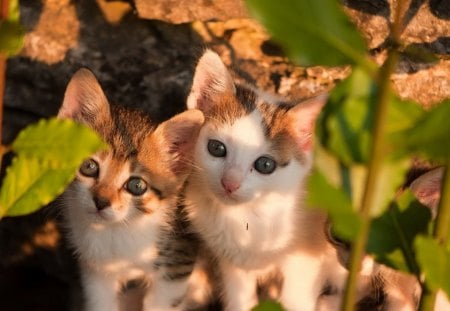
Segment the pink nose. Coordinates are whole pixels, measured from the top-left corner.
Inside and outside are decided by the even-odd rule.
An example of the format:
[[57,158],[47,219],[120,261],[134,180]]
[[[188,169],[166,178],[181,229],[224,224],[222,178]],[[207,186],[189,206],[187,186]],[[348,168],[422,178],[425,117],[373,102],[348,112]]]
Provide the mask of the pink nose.
[[227,178],[222,178],[221,181],[221,183],[223,187],[228,193],[232,193],[238,189],[239,189],[240,185],[240,183],[236,181],[225,179]]

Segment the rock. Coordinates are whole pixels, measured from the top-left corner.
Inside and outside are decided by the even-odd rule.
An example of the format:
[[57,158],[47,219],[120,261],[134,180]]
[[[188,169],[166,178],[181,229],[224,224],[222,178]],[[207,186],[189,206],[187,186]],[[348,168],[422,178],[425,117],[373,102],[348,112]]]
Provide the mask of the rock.
[[239,0],[155,0],[151,1],[145,0],[135,0],[135,4],[139,17],[149,19],[157,19],[176,24],[196,21],[219,20],[226,20],[234,18],[238,18],[247,17],[248,15],[243,1]]
[[21,54],[35,60],[50,64],[54,64],[63,60],[68,50],[77,44],[80,26],[74,5],[68,0],[54,1],[56,0],[45,0],[41,9],[38,3],[30,3],[29,10],[37,10],[31,14],[42,12],[34,26],[22,14],[22,23],[28,28],[33,29],[25,35],[24,44]]

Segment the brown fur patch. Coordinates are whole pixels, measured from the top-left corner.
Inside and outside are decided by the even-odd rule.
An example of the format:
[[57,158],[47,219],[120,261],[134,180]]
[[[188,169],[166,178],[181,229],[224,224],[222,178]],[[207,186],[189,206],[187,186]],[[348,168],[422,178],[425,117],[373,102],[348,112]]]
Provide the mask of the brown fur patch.
[[206,120],[216,125],[225,124],[232,124],[235,120],[244,116],[252,112],[256,107],[256,94],[249,89],[240,86],[236,86],[236,95],[230,92],[218,94],[211,94],[208,100],[214,101],[214,104],[209,111],[206,112]]

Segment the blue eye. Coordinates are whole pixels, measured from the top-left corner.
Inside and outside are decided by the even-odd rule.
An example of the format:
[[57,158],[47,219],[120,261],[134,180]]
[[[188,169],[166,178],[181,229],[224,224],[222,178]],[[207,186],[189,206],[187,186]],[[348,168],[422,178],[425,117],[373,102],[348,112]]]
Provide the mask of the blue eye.
[[81,165],[79,169],[79,172],[83,175],[87,177],[98,177],[99,171],[99,167],[98,163],[95,160],[91,159],[87,159],[89,160],[85,160]]
[[138,177],[131,177],[127,182],[125,185],[126,190],[131,194],[135,196],[139,196],[144,194],[147,190],[147,183],[142,179]]
[[226,149],[225,145],[221,142],[217,140],[211,139],[208,142],[207,149],[208,147],[208,151],[212,156],[217,157],[225,157],[227,152]]
[[276,169],[277,165],[277,164],[274,160],[269,157],[265,156],[260,156],[254,163],[254,168],[259,172],[262,174],[271,174]]

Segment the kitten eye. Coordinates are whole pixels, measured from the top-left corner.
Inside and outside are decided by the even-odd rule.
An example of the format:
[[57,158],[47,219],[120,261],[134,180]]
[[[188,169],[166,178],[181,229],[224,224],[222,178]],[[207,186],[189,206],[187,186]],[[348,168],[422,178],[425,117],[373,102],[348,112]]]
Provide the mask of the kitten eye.
[[87,177],[98,177],[99,171],[99,167],[98,163],[95,160],[91,159],[87,159],[89,160],[85,160],[81,165],[79,169],[79,172],[83,175]]
[[138,177],[131,177],[127,182],[125,186],[126,190],[131,194],[135,196],[139,196],[143,194],[147,191],[147,183],[142,179]]
[[207,144],[208,151],[212,156],[217,157],[225,157],[226,155],[226,149],[225,145],[221,142],[220,141],[211,139],[211,140],[208,141],[208,146]]
[[254,168],[259,172],[262,174],[270,174],[275,170],[277,166],[276,162],[272,159],[266,156],[260,156],[254,163]]

